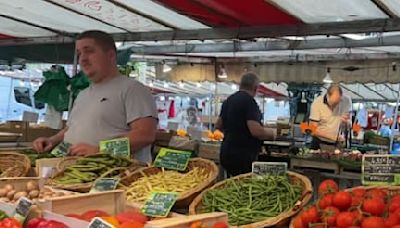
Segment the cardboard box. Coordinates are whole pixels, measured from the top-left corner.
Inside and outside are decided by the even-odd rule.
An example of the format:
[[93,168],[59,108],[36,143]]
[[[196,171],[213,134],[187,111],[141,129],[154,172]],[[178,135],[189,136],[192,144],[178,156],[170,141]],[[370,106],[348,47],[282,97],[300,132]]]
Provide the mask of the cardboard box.
[[220,148],[221,144],[219,143],[200,143],[198,156],[202,158],[209,159],[214,161],[219,162],[220,158]]
[[57,167],[58,163],[65,158],[44,158],[42,159],[37,159],[36,161],[36,165],[35,170],[38,177],[43,178],[49,178],[51,177],[58,172]]
[[26,136],[27,132],[28,124],[27,122],[19,121],[9,121],[5,123],[0,125],[0,132],[13,133],[21,134],[21,136],[16,137],[16,138],[4,140],[1,141],[5,142],[10,142],[10,140],[14,141],[25,142],[26,140]]
[[32,142],[38,138],[41,137],[50,137],[56,134],[60,131],[60,129],[42,128],[28,128],[26,132],[26,141],[28,142]]

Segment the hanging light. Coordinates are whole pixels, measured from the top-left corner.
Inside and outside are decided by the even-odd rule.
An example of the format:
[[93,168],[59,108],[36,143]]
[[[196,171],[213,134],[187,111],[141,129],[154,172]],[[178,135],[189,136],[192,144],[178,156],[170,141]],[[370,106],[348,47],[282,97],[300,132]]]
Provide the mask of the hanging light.
[[184,88],[185,85],[181,80],[178,84],[180,88]]
[[238,88],[236,84],[232,84],[231,87],[232,90],[237,90]]
[[149,85],[150,87],[154,87],[154,86],[153,82],[150,82]]
[[196,84],[197,88],[201,88],[201,86],[202,86],[200,82],[197,82]]
[[165,101],[165,96],[160,96],[160,101]]
[[229,78],[228,77],[228,76],[225,69],[223,64],[222,63],[219,67],[218,76],[218,78],[223,79]]
[[333,81],[330,75],[330,67],[328,67],[327,70],[326,76],[324,77],[323,82],[327,84],[329,84],[333,83]]

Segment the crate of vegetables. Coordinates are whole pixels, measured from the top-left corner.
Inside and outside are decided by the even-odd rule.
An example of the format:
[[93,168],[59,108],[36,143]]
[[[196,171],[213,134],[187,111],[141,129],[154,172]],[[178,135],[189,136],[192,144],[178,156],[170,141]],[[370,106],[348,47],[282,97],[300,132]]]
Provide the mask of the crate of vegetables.
[[63,189],[80,192],[88,192],[91,188],[95,180],[99,178],[109,178],[118,177],[124,175],[128,175],[145,165],[135,160],[131,160],[121,157],[116,157],[109,154],[101,153],[102,154],[91,155],[84,157],[67,157],[60,161],[57,166],[58,172],[49,182],[52,186]]
[[182,172],[171,170],[165,170],[161,168],[151,167],[141,169],[122,179],[121,182],[127,192],[127,201],[138,204],[142,204],[146,201],[153,191],[170,192],[178,192],[178,198],[175,206],[179,208],[182,207],[187,207],[196,196],[202,191],[213,184],[215,182],[218,175],[218,168],[215,163],[209,160],[198,158],[194,158],[189,161],[188,167]]
[[340,190],[336,182],[330,179],[324,181],[320,184],[318,192],[319,196],[319,200],[314,204],[307,208],[303,209],[298,216],[293,218],[291,222],[290,228],[321,227],[332,228],[330,227],[345,228],[351,227],[370,228],[400,228],[400,187],[364,187],[362,186],[349,189]]
[[312,195],[312,186],[310,180],[305,176],[292,172],[287,172],[287,176],[260,176],[250,173],[237,176],[220,182],[206,190],[193,201],[189,208],[190,214],[206,213],[213,212],[224,212],[228,214],[230,227],[248,227],[257,228],[287,225],[291,217],[298,213],[309,201]]

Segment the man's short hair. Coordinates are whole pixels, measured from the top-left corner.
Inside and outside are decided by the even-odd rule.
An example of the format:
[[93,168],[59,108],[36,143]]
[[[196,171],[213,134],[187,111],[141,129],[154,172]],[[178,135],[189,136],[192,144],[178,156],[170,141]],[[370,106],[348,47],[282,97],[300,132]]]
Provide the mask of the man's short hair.
[[117,47],[116,49],[115,43],[112,37],[108,33],[98,30],[88,30],[90,31],[85,31],[80,34],[77,38],[77,40],[86,39],[86,38],[90,39],[94,39],[97,44],[103,48],[103,50],[107,51],[110,50],[115,50],[113,51],[117,52]]
[[240,85],[240,89],[249,90],[253,90],[257,88],[260,81],[257,75],[253,73],[245,73],[241,78]]
[[343,95],[343,91],[341,87],[340,86],[335,84],[335,85],[328,86],[330,87],[327,89],[327,93],[330,97],[334,92],[338,92],[341,96]]

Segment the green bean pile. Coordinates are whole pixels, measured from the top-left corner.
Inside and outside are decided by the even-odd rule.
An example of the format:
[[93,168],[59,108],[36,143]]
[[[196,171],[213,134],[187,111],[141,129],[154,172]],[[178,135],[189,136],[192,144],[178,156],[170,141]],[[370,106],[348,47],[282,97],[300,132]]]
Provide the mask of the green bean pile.
[[199,209],[203,212],[226,212],[228,215],[230,225],[245,225],[261,221],[269,218],[278,216],[282,213],[291,209],[301,197],[303,189],[301,185],[297,184],[295,185],[290,183],[287,177],[281,176],[254,176],[245,178],[229,181],[222,189],[212,189],[208,191],[203,195],[202,202],[203,206]]

